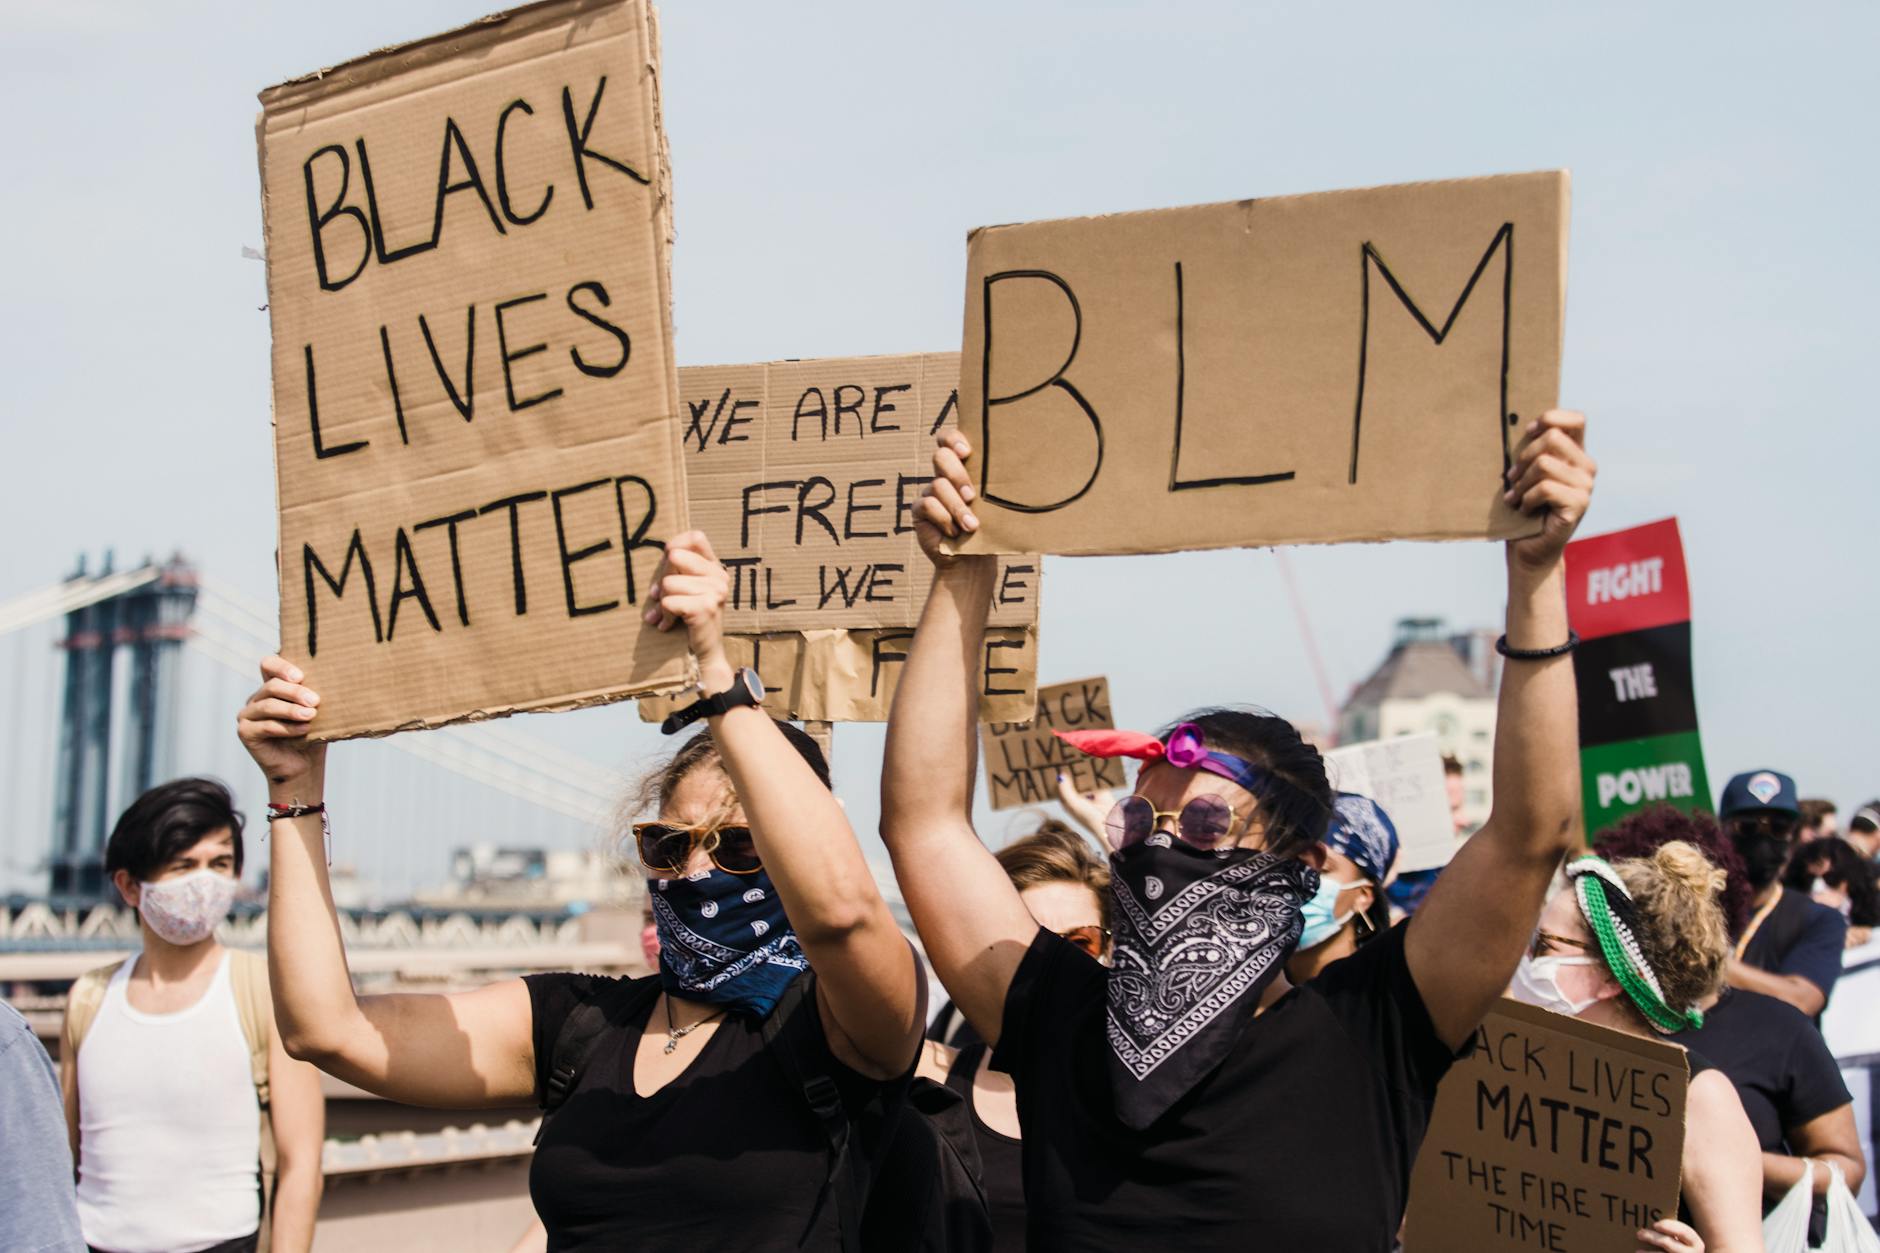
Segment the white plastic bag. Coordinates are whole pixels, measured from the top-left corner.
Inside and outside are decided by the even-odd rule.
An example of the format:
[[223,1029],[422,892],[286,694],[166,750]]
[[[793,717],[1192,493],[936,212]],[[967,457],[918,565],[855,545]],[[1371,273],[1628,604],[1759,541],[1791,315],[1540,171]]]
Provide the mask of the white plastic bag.
[[1827,1220],[1825,1241],[1821,1248],[1826,1253],[1880,1253],[1880,1239],[1859,1207],[1858,1201],[1847,1186],[1839,1165],[1831,1165],[1832,1179],[1827,1199]]
[[1815,1166],[1812,1160],[1805,1160],[1805,1171],[1803,1176],[1765,1217],[1763,1228],[1767,1253],[1808,1253],[1808,1232],[1813,1201],[1813,1183]]

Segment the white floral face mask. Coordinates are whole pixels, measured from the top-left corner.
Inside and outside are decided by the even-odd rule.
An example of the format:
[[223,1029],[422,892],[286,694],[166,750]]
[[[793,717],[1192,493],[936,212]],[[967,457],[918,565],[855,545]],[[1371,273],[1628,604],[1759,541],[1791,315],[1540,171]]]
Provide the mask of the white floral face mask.
[[228,874],[206,868],[172,878],[141,884],[139,911],[142,918],[157,935],[172,945],[187,947],[207,938],[230,911],[238,886],[237,881]]

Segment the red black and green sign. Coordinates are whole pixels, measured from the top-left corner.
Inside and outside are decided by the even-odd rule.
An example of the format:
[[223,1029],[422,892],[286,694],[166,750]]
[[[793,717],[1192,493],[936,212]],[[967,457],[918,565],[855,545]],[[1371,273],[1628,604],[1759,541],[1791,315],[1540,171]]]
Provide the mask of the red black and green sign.
[[1578,692],[1585,820],[1589,837],[1628,814],[1660,801],[1686,810],[1711,807],[1695,708],[1688,581],[1677,520],[1668,519],[1627,530],[1576,541],[1565,552],[1570,623],[1583,641],[1574,656]]

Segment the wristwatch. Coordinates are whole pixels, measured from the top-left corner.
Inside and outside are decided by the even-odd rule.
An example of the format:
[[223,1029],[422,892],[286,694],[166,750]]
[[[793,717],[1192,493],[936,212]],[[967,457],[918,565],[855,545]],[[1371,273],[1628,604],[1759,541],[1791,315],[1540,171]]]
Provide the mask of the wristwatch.
[[735,673],[731,687],[722,692],[702,698],[690,705],[671,714],[661,724],[662,734],[673,735],[699,719],[719,716],[739,706],[760,706],[766,695],[766,690],[757,672],[746,666]]

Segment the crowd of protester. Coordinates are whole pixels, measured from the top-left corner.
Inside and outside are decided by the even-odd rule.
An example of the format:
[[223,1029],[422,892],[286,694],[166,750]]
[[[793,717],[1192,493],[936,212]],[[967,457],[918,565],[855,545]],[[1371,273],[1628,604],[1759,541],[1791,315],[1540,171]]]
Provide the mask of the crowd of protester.
[[[327,876],[326,745],[308,739],[320,702],[291,662],[270,657],[238,726],[269,791],[266,960],[216,942],[244,862],[243,818],[221,785],[185,779],[147,793],[122,816],[107,850],[112,881],[143,926],[142,953],[72,986],[58,1071],[15,1013],[0,1018],[0,1247],[138,1253],[308,1249],[321,1193],[319,1069],[388,1100],[457,1109],[537,1102],[544,1116],[529,1183],[539,1223],[518,1248],[828,1250],[1392,1249],[1401,1237],[1410,1179],[1440,1082],[1500,996],[1687,1049],[1690,1074],[1680,1208],[1636,1232],[1639,1249],[1726,1253],[1762,1248],[1763,1213],[1810,1173],[1824,1199],[1836,1175],[1858,1190],[1868,1168],[1849,1092],[1818,1028],[1848,947],[1876,926],[1880,802],[1847,821],[1773,769],[1731,778],[1713,817],[1656,806],[1581,841],[1576,706],[1561,561],[1594,486],[1580,415],[1552,411],[1525,430],[1509,478],[1509,502],[1544,518],[1539,534],[1510,543],[1492,813],[1473,833],[1457,819],[1460,850],[1442,871],[1397,874],[1398,830],[1372,799],[1333,791],[1321,753],[1285,719],[1227,702],[1176,717],[1158,732],[1065,732],[1078,751],[1140,763],[1127,795],[1061,794],[1075,827],[1053,822],[993,853],[973,828],[977,671],[996,567],[950,543],[976,529],[970,445],[947,431],[914,518],[935,578],[896,693],[883,769],[881,833],[921,944],[917,953],[892,917],[811,737],[762,713],[750,675],[728,664],[721,624],[730,581],[701,533],[672,538],[651,591],[648,624],[687,633],[703,697],[679,719],[707,722],[649,776],[626,842],[648,885],[642,979],[548,972],[457,993],[356,993]],[[1240,648],[1244,623],[1195,623],[1195,647]],[[947,1000],[929,1013],[929,962]]]

